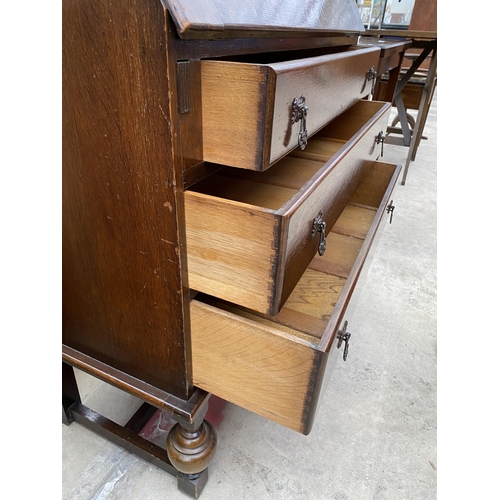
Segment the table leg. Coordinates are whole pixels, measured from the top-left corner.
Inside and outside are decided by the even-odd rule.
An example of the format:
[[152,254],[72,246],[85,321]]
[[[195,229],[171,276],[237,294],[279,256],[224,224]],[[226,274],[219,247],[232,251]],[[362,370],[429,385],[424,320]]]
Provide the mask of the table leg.
[[433,52],[426,79],[423,90],[423,92],[418,111],[417,119],[410,143],[409,150],[404,170],[402,181],[402,185],[405,185],[410,163],[415,157],[417,148],[423,133],[423,127],[428,110],[428,101],[433,84],[434,86],[434,81],[437,69],[437,45],[433,48]]
[[176,414],[171,417],[177,422],[168,433],[166,449],[155,444],[140,436],[141,430],[157,409],[145,402],[124,426],[118,424],[82,404],[73,367],[63,361],[62,368],[62,391],[63,423],[67,425],[75,421],[172,475],[176,476],[178,489],[194,498],[199,497],[208,479],[208,466],[213,460],[217,445],[216,433],[212,425],[204,419],[209,406],[209,397],[206,397],[190,421]]
[[75,376],[73,367],[63,362],[62,365],[62,420],[65,425],[71,424],[74,420],[71,410],[71,406],[75,403],[81,403],[81,400]]

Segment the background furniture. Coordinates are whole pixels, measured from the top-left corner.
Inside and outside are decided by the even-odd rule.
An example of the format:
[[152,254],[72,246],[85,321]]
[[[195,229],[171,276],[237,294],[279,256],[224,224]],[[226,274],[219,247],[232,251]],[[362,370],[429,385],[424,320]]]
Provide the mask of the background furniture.
[[[408,29],[387,29],[367,30],[365,34],[384,40],[397,38],[411,40],[411,48],[404,53],[411,64],[402,63],[399,80],[394,96],[394,102],[398,110],[398,117],[402,128],[390,127],[388,132],[395,133],[402,133],[402,140],[391,135],[387,139],[387,143],[402,144],[410,148],[403,173],[402,184],[405,184],[409,168],[410,162],[415,160],[417,152],[422,136],[431,102],[437,82],[437,0],[416,0]],[[414,109],[418,110],[417,118],[410,131],[407,109]],[[385,86],[384,82],[381,87],[382,92]]]
[[358,46],[376,46],[380,48],[380,57],[377,69],[377,74],[376,83],[373,96],[373,100],[378,100],[392,102],[395,92],[406,50],[412,46],[412,41],[406,40],[361,36],[358,42]]
[[[412,40],[412,48],[422,49],[409,68],[401,73],[394,95],[394,99],[398,112],[398,117],[401,124],[402,141],[389,137],[387,143],[402,144],[410,148],[403,173],[402,184],[405,184],[409,168],[410,162],[415,160],[417,150],[424,130],[426,119],[436,84],[437,66],[437,32],[432,32],[381,30],[367,30],[367,35],[379,37],[404,37]],[[425,80],[421,88],[417,118],[411,132],[406,111],[403,99],[404,88],[409,84],[411,79],[429,55],[430,57],[429,68],[426,73]],[[391,132],[399,132],[396,128]]]

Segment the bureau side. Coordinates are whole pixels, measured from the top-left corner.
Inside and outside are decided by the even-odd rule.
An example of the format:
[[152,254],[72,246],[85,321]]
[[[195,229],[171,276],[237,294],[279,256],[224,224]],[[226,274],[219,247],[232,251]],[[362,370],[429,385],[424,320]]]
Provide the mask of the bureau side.
[[185,336],[188,306],[183,245],[182,179],[175,158],[176,109],[172,109],[172,96],[176,93],[175,70],[169,62],[166,12],[158,0],[124,0],[120,2],[83,0],[63,0],[62,10],[63,32],[63,142],[62,189],[63,193],[62,248],[63,292],[62,337],[63,343],[113,367],[181,398],[187,398],[191,391],[190,348]]

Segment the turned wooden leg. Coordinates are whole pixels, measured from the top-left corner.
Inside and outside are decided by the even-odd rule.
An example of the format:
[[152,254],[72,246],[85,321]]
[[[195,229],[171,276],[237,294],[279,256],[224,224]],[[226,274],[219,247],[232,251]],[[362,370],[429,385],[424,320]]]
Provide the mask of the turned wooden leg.
[[202,413],[202,417],[191,423],[176,418],[177,422],[170,431],[167,437],[166,449],[170,462],[179,471],[177,477],[179,489],[193,497],[198,498],[208,479],[208,467],[214,457],[217,444],[217,439],[215,430],[209,422],[203,419],[209,404]]

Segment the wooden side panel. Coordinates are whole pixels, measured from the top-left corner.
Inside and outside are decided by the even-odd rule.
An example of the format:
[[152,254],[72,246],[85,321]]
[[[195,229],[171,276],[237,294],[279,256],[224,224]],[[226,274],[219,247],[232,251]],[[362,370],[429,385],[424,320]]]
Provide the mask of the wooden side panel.
[[359,253],[363,240],[347,235],[334,233],[335,227],[330,233],[327,239],[327,245],[325,253],[322,257],[318,256],[311,261],[309,268],[338,276],[343,278],[347,278]]
[[266,146],[264,141],[268,119],[268,95],[274,95],[273,81],[269,81],[273,74],[264,66],[227,62],[201,61],[202,79],[203,156],[205,161],[260,171],[264,155],[269,152],[269,144]]
[[189,282],[190,288],[239,304],[243,304],[253,309],[267,311],[280,283],[278,278],[281,264],[280,256],[283,234],[287,230],[282,225],[282,218],[268,210],[207,196],[197,192],[185,191],[185,204]]
[[326,126],[318,133],[318,137],[323,138],[335,138],[336,140],[347,141],[357,133],[360,128],[360,123],[366,123],[379,112],[388,106],[385,102],[364,100],[358,102],[343,113],[338,119],[333,121]]
[[384,163],[380,161],[376,161],[370,170],[361,182],[356,192],[350,202],[377,208],[379,206],[386,194],[387,188],[393,178],[394,172],[396,168],[395,165]]
[[303,415],[308,413],[309,400],[322,354],[315,350],[315,340],[312,336],[310,341],[288,334],[282,330],[252,321],[237,315],[194,300],[191,304],[191,317],[193,348],[193,377],[195,385],[218,396],[299,432],[306,432],[306,426]]
[[300,123],[291,124],[291,111],[294,98],[299,98],[304,94],[307,107],[307,129],[309,137],[330,121],[362,98],[367,96],[371,90],[371,82],[367,82],[366,76],[371,66],[377,67],[380,53],[379,48],[369,48],[356,51],[352,51],[271,65],[276,72],[276,95],[273,118],[270,163],[274,162],[289,151],[298,146],[298,135],[300,128]]
[[63,25],[63,273],[63,343],[119,370],[179,397],[186,398],[190,391],[187,348],[184,337],[185,299],[181,267],[178,205],[182,202],[180,172],[174,171],[172,135],[173,121],[169,106],[169,97],[174,90],[168,79],[165,11],[156,0],[124,0],[118,3],[107,0],[63,0]]

